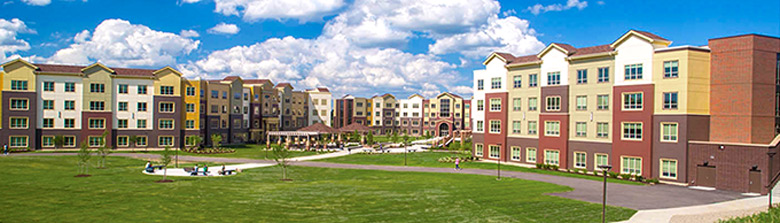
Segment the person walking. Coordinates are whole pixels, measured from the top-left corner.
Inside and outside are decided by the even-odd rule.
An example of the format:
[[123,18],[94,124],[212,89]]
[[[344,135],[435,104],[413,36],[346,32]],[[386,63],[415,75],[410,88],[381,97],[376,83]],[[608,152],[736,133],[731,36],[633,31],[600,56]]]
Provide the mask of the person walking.
[[461,170],[463,169],[459,167],[460,160],[459,156],[457,159],[456,157],[455,164],[455,170]]
[[5,154],[6,156],[10,153],[9,152],[7,144],[4,144],[3,149],[4,156]]

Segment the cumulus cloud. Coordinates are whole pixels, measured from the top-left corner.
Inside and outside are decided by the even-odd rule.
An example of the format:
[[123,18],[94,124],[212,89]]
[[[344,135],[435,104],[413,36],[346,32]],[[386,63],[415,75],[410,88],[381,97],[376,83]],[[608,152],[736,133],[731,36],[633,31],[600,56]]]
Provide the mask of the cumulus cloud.
[[97,60],[112,66],[151,66],[155,67],[176,64],[176,57],[188,54],[199,47],[200,42],[171,33],[153,30],[146,26],[133,24],[127,21],[119,19],[108,19],[99,24],[92,32],[85,30],[75,35],[73,44],[66,48],[57,51],[52,57],[48,58],[48,62],[72,64],[87,64]]
[[[224,15],[230,15],[241,16],[245,22],[254,22],[263,19],[275,19],[279,20],[286,19],[296,19],[303,23],[309,21],[320,20],[325,16],[334,14],[338,9],[342,8],[346,3],[342,0],[286,0],[282,1],[276,0],[214,0],[216,6],[215,11]],[[183,3],[192,3],[199,2],[199,0],[184,0]]]
[[25,23],[21,20],[15,18],[10,20],[0,19],[0,62],[5,61],[12,55],[6,55],[8,54],[20,51],[26,51],[30,49],[30,45],[27,41],[17,38],[19,33],[35,33],[35,31],[27,27]]
[[45,6],[50,4],[51,2],[51,0],[21,0],[26,4],[36,6]]
[[213,27],[207,30],[208,33],[215,34],[230,35],[237,34],[240,30],[240,29],[237,25],[233,24],[220,23]]
[[450,87],[448,90],[453,93],[458,94],[463,96],[466,95],[471,95],[473,92],[473,88],[469,86],[453,86],[455,87]]
[[588,2],[586,1],[572,0],[568,0],[566,5],[558,4],[553,4],[545,6],[541,4],[537,4],[533,6],[528,7],[527,10],[528,11],[535,15],[551,11],[562,11],[574,8],[581,10],[588,6]]
[[544,48],[544,44],[537,39],[535,31],[529,27],[528,21],[512,16],[504,18],[499,18],[495,15],[488,19],[488,23],[472,31],[454,35],[439,39],[429,46],[429,52],[436,54],[459,53],[473,58],[482,57],[494,51],[509,52],[517,55],[532,54]]
[[181,30],[179,35],[186,38],[200,37],[200,35],[197,31],[193,30]]

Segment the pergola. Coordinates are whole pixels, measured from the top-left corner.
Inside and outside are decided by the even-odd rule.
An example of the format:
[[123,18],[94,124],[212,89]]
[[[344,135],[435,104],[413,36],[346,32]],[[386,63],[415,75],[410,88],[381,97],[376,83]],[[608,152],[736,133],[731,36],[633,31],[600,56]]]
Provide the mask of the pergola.
[[[355,123],[351,124],[343,127],[337,130],[342,133],[350,133],[358,131],[357,132],[362,136],[360,141],[364,141],[364,137],[367,133],[372,131],[373,130],[369,127],[365,126],[361,124]],[[341,134],[339,134],[339,141],[341,141]]]
[[274,136],[277,138],[277,143],[281,145],[282,144],[282,140],[286,138],[285,142],[289,144],[289,143],[293,142],[297,145],[301,139],[305,144],[306,150],[310,149],[312,136],[319,136],[327,134],[333,134],[338,133],[338,131],[328,126],[321,123],[315,123],[315,124],[305,127],[295,131],[271,131],[267,133],[266,148],[270,148],[271,137]]

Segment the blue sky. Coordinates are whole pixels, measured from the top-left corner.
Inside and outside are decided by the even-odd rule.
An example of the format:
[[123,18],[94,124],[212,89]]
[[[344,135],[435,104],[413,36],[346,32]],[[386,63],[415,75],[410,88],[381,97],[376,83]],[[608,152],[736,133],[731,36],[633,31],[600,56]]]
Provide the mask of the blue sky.
[[89,64],[98,61],[114,66],[157,68],[168,65],[181,70],[188,77],[218,78],[228,75],[238,75],[248,78],[270,78],[275,82],[290,82],[298,89],[326,86],[340,96],[345,93],[366,96],[388,92],[404,97],[414,93],[430,96],[445,90],[468,96],[472,70],[481,68],[481,62],[489,52],[498,50],[520,55],[533,54],[550,42],[561,42],[581,47],[610,43],[629,29],[650,31],[673,41],[673,45],[706,45],[707,39],[732,35],[751,33],[780,36],[780,1],[682,1],[550,0],[528,1],[462,0],[436,1],[404,0],[295,0],[281,1],[259,0],[151,0],[116,1],[102,0],[10,0],[0,4],[0,60],[5,61],[18,57],[43,63]]

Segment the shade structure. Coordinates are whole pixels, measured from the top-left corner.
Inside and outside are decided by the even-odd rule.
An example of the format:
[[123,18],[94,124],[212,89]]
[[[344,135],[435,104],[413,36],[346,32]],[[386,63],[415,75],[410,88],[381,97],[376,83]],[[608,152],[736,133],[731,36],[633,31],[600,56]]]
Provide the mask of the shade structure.
[[319,122],[300,129],[298,131],[312,132],[316,132],[322,134],[329,134],[338,133],[339,131],[322,123],[319,123]]

